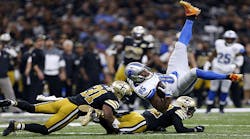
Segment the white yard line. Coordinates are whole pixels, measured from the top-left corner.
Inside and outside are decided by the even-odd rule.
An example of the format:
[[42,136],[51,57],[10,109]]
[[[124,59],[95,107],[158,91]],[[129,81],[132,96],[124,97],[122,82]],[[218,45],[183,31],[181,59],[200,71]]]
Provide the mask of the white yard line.
[[[225,124],[227,125],[223,124],[214,124],[216,125],[212,124],[214,125],[210,124],[203,124],[203,126],[208,127],[250,127],[250,125],[235,125]],[[81,124],[76,122],[73,122],[71,123],[67,126],[76,127],[81,127]],[[6,128],[8,125],[9,124],[0,124],[0,128]],[[192,124],[185,124],[185,126],[196,126],[198,125]],[[95,123],[91,122],[87,125],[98,125]]]
[[[24,113],[18,113],[20,114],[14,113],[0,113],[0,118],[3,117],[20,117],[27,116],[40,117],[45,115],[49,115],[47,114],[34,114],[26,112]],[[250,108],[225,108],[225,112],[227,113],[228,112],[237,113],[246,112],[250,112]],[[197,109],[195,113],[205,113],[206,109]],[[211,113],[217,113],[220,111],[217,109],[213,109],[212,108]],[[135,110],[140,113],[141,113],[145,111],[146,110]]]
[[[211,134],[203,133],[171,133],[165,132],[167,133],[145,133],[137,134],[133,134],[133,137],[138,136],[144,135],[147,136],[201,136],[199,137],[206,136],[214,136],[219,137],[217,136],[226,137],[250,137],[250,134],[232,134],[218,133]],[[105,133],[99,133],[83,132],[54,132],[56,133],[52,133],[53,136],[53,134],[56,135],[105,135]],[[29,132],[18,132],[18,134],[29,134]]]

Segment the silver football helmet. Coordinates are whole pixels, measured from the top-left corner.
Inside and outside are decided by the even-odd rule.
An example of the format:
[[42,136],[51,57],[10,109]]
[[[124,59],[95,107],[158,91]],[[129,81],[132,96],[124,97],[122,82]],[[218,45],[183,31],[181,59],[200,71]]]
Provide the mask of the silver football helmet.
[[228,45],[230,45],[236,42],[236,40],[238,37],[238,36],[235,31],[231,30],[226,31],[223,35],[223,37]]
[[111,84],[110,88],[111,87],[113,91],[117,98],[121,100],[125,95],[129,96],[132,95],[132,92],[130,87],[126,82],[122,81],[115,81]]
[[133,28],[131,32],[132,36],[136,39],[142,39],[142,38],[146,33],[146,29],[142,26],[137,26],[133,27]]
[[124,36],[119,34],[117,35],[116,35],[112,38],[112,42],[117,43],[115,42],[122,43],[124,40]]
[[128,64],[125,69],[125,75],[134,82],[136,83],[140,83],[147,79],[151,78],[153,74],[153,73],[149,71],[149,68],[143,64],[138,62],[132,62]]
[[192,97],[184,96],[180,96],[182,97],[178,97],[175,103],[175,106],[179,107],[186,113],[188,118],[191,118],[196,110],[196,104],[194,100],[195,99],[190,98]]

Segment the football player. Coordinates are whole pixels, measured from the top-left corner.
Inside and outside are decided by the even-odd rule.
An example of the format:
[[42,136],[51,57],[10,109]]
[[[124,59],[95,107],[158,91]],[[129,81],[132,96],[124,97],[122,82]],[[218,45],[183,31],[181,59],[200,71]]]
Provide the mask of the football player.
[[149,42],[144,40],[144,36],[146,35],[146,29],[142,26],[136,26],[132,29],[131,34],[131,36],[127,36],[124,38],[123,45],[124,54],[123,63],[120,64],[117,71],[115,75],[115,80],[121,80],[125,81],[126,79],[126,77],[124,73],[125,67],[128,63],[133,62],[141,62],[141,61],[143,57],[146,53],[148,49],[150,43]]
[[[242,54],[245,50],[244,51],[244,46],[236,42],[237,36],[237,35],[234,31],[230,30],[229,30],[224,33],[223,38],[225,39],[219,39],[215,41],[215,50],[211,56],[209,57],[209,61],[206,62],[203,69],[208,70],[212,65],[212,70],[216,72],[226,74],[234,72],[238,72],[235,70],[238,69],[243,65],[243,58]],[[232,82],[229,80],[222,80],[224,81],[216,80],[212,80],[211,83],[210,91],[208,92],[207,107],[207,113],[211,111],[211,109],[213,106],[214,100],[216,96],[216,92],[217,92],[219,88],[221,93],[219,97],[220,101],[220,105],[219,107],[220,113],[224,113],[224,106],[226,103],[226,99],[228,95],[230,87]]]
[[[180,133],[195,132],[203,132],[205,128],[203,127],[205,126],[197,126],[192,128],[188,128],[184,126],[182,121],[186,119],[188,119],[192,117],[196,109],[196,104],[194,100],[190,97],[186,96],[182,96],[177,99],[175,103],[169,107],[168,111],[163,113],[160,112],[155,109],[147,110],[145,111],[141,114],[135,111],[116,114],[116,117],[120,123],[119,126],[119,131],[122,133],[139,133],[147,131],[166,131],[165,127],[166,128],[173,125],[175,128],[176,132]],[[99,114],[101,114],[100,111]]]
[[[45,135],[50,133],[61,129],[78,117],[87,113],[89,109],[86,107],[81,107],[84,105],[88,105],[92,107],[103,111],[103,120],[108,128],[112,129],[112,134],[113,133],[118,132],[118,120],[113,117],[113,111],[120,107],[118,102],[120,98],[121,99],[126,95],[131,95],[130,86],[126,82],[122,81],[115,81],[109,86],[103,84],[94,86],[83,92],[75,96],[70,97],[51,102],[34,104],[34,105],[24,101],[18,101],[8,100],[0,101],[0,107],[7,106],[11,106],[9,105],[15,106],[23,110],[25,110],[31,113],[38,113],[53,114],[44,124],[30,123],[32,124],[23,123],[25,122],[10,121],[9,126],[4,130],[2,135],[6,136],[13,132],[17,130],[24,130],[36,133],[40,133]],[[107,133],[111,134],[111,132]]]
[[207,71],[201,70],[196,68],[190,69],[188,65],[187,50],[187,46],[192,36],[192,29],[193,23],[196,17],[196,16],[200,14],[200,10],[189,3],[184,1],[180,1],[180,4],[184,7],[187,19],[182,29],[180,36],[178,40],[175,44],[175,47],[169,59],[167,72],[166,74],[154,73],[149,70],[146,66],[138,62],[132,62],[126,66],[125,73],[128,78],[127,79],[130,85],[133,89],[136,94],[142,98],[149,100],[152,105],[156,109],[161,112],[166,112],[171,101],[172,96],[176,97],[182,95],[184,95],[188,93],[192,90],[193,86],[198,78],[209,80],[215,80],[215,79],[219,80],[228,79],[233,81],[237,81],[242,79],[242,74],[221,74],[215,73],[211,71]]
[[123,55],[124,55],[122,49],[123,51],[123,46],[124,36],[122,35],[115,35],[112,39],[112,43],[108,48],[106,51],[107,55],[108,67],[110,74],[114,75],[119,65],[122,61]]

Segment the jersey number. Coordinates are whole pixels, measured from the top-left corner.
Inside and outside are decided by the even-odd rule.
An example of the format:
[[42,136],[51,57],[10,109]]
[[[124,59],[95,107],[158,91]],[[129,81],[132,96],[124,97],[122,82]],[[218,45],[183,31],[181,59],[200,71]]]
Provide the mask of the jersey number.
[[94,86],[94,87],[83,92],[81,94],[84,98],[87,103],[89,104],[93,103],[94,99],[95,99],[102,95],[103,93],[104,95],[107,91],[100,85],[96,85],[98,86]]
[[231,61],[231,55],[227,53],[226,54],[220,53],[218,53],[218,63],[225,64],[229,64]]

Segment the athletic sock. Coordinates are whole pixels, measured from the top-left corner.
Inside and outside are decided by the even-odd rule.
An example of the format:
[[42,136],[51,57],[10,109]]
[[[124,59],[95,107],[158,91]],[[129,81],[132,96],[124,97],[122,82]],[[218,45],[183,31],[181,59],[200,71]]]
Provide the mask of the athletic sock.
[[34,124],[25,124],[25,126],[24,130],[25,130],[36,133],[40,133],[45,135],[49,134],[48,129],[43,125],[32,123]]
[[24,130],[25,128],[25,123],[21,122],[17,122],[15,126],[16,129],[19,130]]
[[208,93],[207,105],[212,105],[214,101],[216,94],[216,92],[214,91],[209,90]]
[[216,73],[212,71],[207,71],[199,69],[196,69],[196,73],[197,77],[202,79],[209,80],[213,80],[224,79],[228,79],[228,75],[226,74],[222,74]]
[[228,93],[222,92],[220,94],[220,105],[225,105],[226,103],[226,99],[228,95]]
[[180,37],[179,37],[178,41],[186,45],[186,47],[189,43],[192,37],[192,28],[194,21],[189,19],[186,19],[185,23],[181,31]]
[[27,103],[29,102],[23,101],[18,101],[16,106],[19,108],[28,112],[34,113],[35,111],[35,106],[31,104]]

